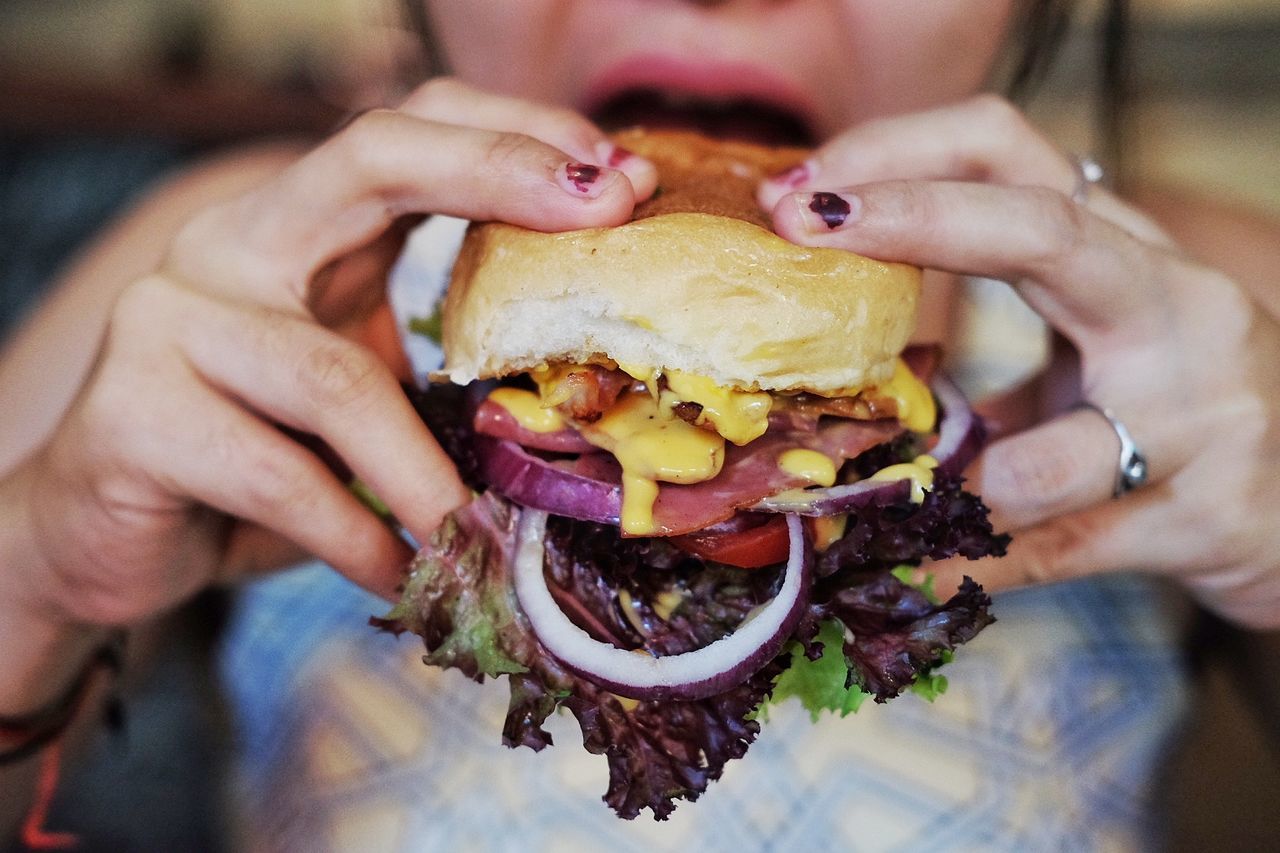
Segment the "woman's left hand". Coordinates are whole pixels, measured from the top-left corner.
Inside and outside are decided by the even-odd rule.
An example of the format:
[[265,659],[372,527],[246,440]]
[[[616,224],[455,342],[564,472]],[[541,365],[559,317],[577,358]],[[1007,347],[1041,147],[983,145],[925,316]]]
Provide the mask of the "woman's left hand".
[[761,185],[760,202],[773,211],[777,233],[800,244],[842,247],[872,256],[960,274],[1007,280],[1080,354],[1077,399],[1110,410],[1126,426],[1149,463],[1147,484],[1113,501],[1120,440],[1097,410],[1058,405],[1028,428],[993,442],[968,474],[993,511],[993,521],[1015,534],[1007,557],[974,565],[949,560],[931,567],[947,584],[968,572],[991,590],[1134,568],[1176,577],[1209,608],[1246,627],[1280,628],[1280,481],[1273,469],[1280,452],[1280,323],[1232,279],[1187,257],[1149,218],[1097,186],[1082,190],[1078,167],[1004,100],[986,95],[956,106],[863,124],[827,143],[803,167]]

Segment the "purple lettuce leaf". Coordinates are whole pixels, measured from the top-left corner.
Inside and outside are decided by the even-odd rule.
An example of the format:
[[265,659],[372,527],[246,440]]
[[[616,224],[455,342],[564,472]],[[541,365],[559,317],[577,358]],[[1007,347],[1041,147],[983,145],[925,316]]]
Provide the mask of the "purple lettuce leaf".
[[846,585],[848,573],[886,570],[902,564],[917,564],[926,558],[939,559],[960,555],[973,559],[989,556],[1004,556],[1010,539],[1006,534],[995,534],[988,518],[989,511],[978,496],[963,491],[961,477],[938,472],[921,505],[906,503],[867,507],[851,517],[844,537],[822,554],[816,566],[819,578],[840,574],[834,585]]
[[885,572],[841,590],[822,603],[811,605],[818,619],[839,619],[846,628],[844,654],[849,667],[846,685],[856,685],[880,702],[893,698],[946,662],[956,646],[971,639],[995,618],[989,614],[990,599],[976,582],[966,577],[956,593],[944,603],[934,604],[922,591]]
[[[633,818],[647,807],[658,820],[670,815],[676,799],[696,799],[732,759],[742,756],[759,731],[759,723],[747,718],[769,691],[778,668],[771,666],[739,686],[714,697],[693,702],[624,700],[565,670],[538,641],[518,607],[510,574],[517,510],[501,498],[488,493],[452,514],[411,566],[401,602],[374,625],[393,632],[411,631],[423,637],[429,665],[456,667],[475,679],[507,673],[513,691],[502,738],[507,745],[540,749],[552,743],[543,725],[552,710],[563,705],[575,715],[582,729],[584,746],[591,752],[607,756],[611,779],[604,799],[623,818]],[[551,585],[567,584],[563,591],[581,602],[581,615],[645,648],[649,641],[618,615],[619,601],[603,592],[601,566],[590,559],[569,557],[551,547]],[[682,639],[716,632],[688,628]],[[567,559],[572,565],[568,573],[559,575]],[[688,644],[670,639],[672,647]],[[717,638],[737,625],[733,621]]]

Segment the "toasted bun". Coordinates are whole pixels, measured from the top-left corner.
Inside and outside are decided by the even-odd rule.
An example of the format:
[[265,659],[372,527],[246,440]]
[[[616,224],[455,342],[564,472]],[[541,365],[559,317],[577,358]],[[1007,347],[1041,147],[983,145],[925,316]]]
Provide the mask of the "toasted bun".
[[709,377],[720,385],[752,390],[809,390],[831,393],[886,380],[914,325],[921,276],[918,268],[871,260],[843,250],[799,247],[775,235],[753,199],[759,178],[800,162],[806,152],[711,141],[690,132],[630,132],[618,136],[618,143],[656,162],[661,187],[655,198],[638,206],[633,222],[617,227],[546,234],[500,223],[472,225],[459,256],[444,309],[445,377],[457,383],[516,373],[547,363],[614,361],[647,368],[676,369]]

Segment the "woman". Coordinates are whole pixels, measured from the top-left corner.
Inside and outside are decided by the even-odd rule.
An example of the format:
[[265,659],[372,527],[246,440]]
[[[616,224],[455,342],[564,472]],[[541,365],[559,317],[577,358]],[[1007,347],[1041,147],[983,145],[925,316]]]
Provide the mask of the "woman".
[[[394,373],[357,340],[382,309],[385,274],[412,216],[436,212],[555,230],[619,223],[656,185],[651,165],[616,152],[588,115],[658,119],[721,122],[753,134],[786,122],[810,130],[822,143],[806,167],[762,184],[758,195],[780,234],[802,244],[835,246],[957,274],[1017,281],[1021,296],[1079,352],[1079,381],[1046,412],[1021,405],[1002,415],[1011,434],[989,447],[970,477],[1015,540],[1007,559],[971,567],[937,566],[942,582],[969,570],[991,590],[1135,568],[1175,579],[1207,606],[1247,628],[1280,627],[1280,533],[1267,520],[1280,498],[1263,464],[1277,452],[1280,297],[1267,288],[1277,229],[1206,208],[1136,207],[1081,179],[1081,168],[1002,100],[985,94],[1025,14],[1044,14],[1045,3],[816,0],[710,2],[427,0],[424,10],[441,57],[455,77],[426,84],[395,109],[367,113],[309,152],[277,147],[228,156],[175,181],[106,235],[8,349],[0,369],[0,392],[13,406],[0,442],[0,553],[8,594],[0,605],[0,713],[18,715],[43,707],[74,681],[107,627],[132,624],[175,604],[209,583],[262,571],[313,553],[374,594],[391,596],[408,552],[316,459],[273,427],[273,422],[322,435],[421,541],[467,494],[401,394]],[[1142,583],[1121,581],[1084,588],[1114,610],[1097,626],[1113,648],[1134,635],[1162,667],[1174,632]],[[681,811],[692,834],[720,827],[725,847],[798,832],[795,822],[723,831],[707,801]],[[554,820],[479,808],[476,796],[449,804],[454,832],[512,820],[557,838]],[[852,211],[840,228],[815,224],[807,202],[815,190],[838,191]],[[300,796],[265,818],[319,832],[325,809]],[[1135,770],[1147,769],[1172,712],[1152,706]],[[928,838],[922,805],[901,790],[903,838]],[[1118,471],[1119,428],[1133,436],[1150,469]],[[1006,642],[1035,636],[1018,617],[1037,597],[1008,599]],[[1133,838],[1133,814],[1070,829]],[[1083,634],[1084,607],[1072,597],[1050,625]],[[588,193],[564,177],[578,161],[605,167]],[[848,772],[815,775],[841,790],[831,808],[859,797]],[[1102,814],[1108,801],[1102,790],[1058,814]],[[988,804],[985,814],[1013,833],[1018,809]],[[958,799],[949,815],[978,815],[972,797],[1008,795],[1002,788]],[[392,739],[406,768],[422,757],[423,743]],[[319,701],[327,677],[316,676],[289,701]],[[231,660],[256,638],[251,602]],[[937,298],[924,327],[942,330],[947,300]],[[1156,685],[1159,698],[1177,700],[1176,673]],[[639,90],[682,95],[680,102],[629,97]],[[300,594],[321,597],[333,585],[308,579]],[[737,774],[767,757],[768,733]],[[258,593],[264,603],[296,590],[298,582]],[[436,800],[466,787],[437,778]],[[992,638],[994,667],[976,672],[1009,675]],[[448,740],[432,742],[437,767],[445,765]],[[365,765],[358,778],[386,782]],[[282,791],[274,776],[257,790]]]

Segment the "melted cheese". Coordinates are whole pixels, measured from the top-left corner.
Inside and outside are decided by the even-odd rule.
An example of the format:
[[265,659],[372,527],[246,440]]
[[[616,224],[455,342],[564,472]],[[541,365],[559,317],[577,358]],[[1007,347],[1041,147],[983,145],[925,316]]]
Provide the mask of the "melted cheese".
[[652,606],[656,615],[664,621],[669,621],[673,613],[683,602],[684,598],[680,592],[673,590],[667,590],[657,594]]
[[623,495],[621,522],[623,531],[631,535],[648,535],[654,530],[652,508],[657,496],[657,481],[688,484],[707,480],[719,474],[724,458],[724,439],[716,433],[694,426],[663,412],[652,398],[643,393],[625,393],[614,406],[592,425],[582,427],[582,435],[590,442],[611,452],[623,469]]
[[813,544],[816,551],[820,553],[824,552],[832,545],[843,537],[847,528],[848,514],[839,514],[830,516],[819,516],[808,519],[813,535]]
[[837,467],[830,458],[817,451],[800,448],[794,448],[781,453],[778,459],[778,466],[782,471],[805,480],[814,485],[829,487],[836,483]]
[[762,436],[767,429],[772,397],[766,392],[748,392],[720,386],[705,377],[672,370],[665,373],[669,394],[663,394],[664,404],[669,408],[679,402],[697,403],[703,409],[695,422],[700,425],[708,424],[727,440],[741,446]]
[[933,430],[937,417],[936,405],[932,393],[926,385],[910,371],[902,359],[898,359],[895,364],[894,374],[888,382],[877,387],[878,392],[893,399],[897,406],[899,420],[910,432],[927,433]]
[[911,501],[918,504],[923,502],[925,492],[932,487],[934,475],[933,469],[937,467],[937,460],[927,455],[920,455],[909,463],[901,463],[889,466],[874,473],[868,480],[880,482],[888,482],[906,479],[911,481]]
[[559,431],[565,427],[564,418],[553,408],[545,407],[547,404],[531,391],[509,387],[498,387],[489,394],[488,399],[509,412],[521,427],[536,433],[547,433]]
[[554,367],[543,364],[528,373],[537,386],[540,399],[540,405],[548,409],[553,408],[565,402],[573,396],[574,390],[573,384],[565,381],[572,373],[582,368],[572,365],[559,365]]

